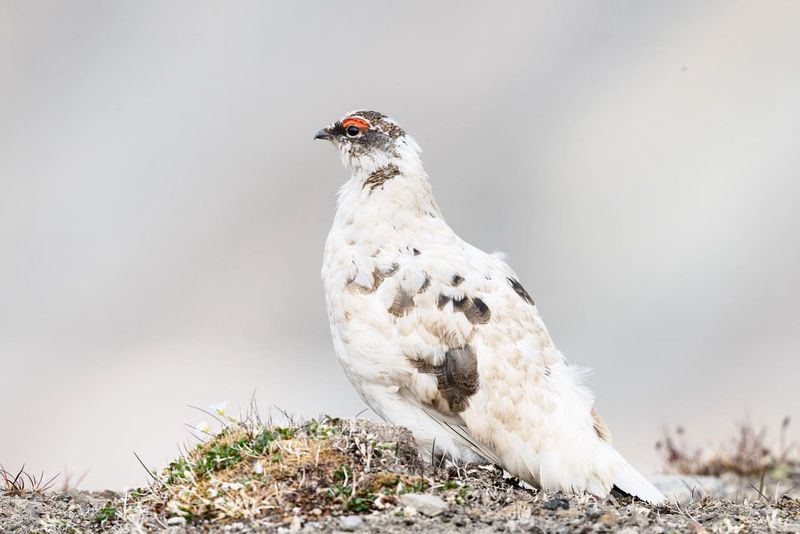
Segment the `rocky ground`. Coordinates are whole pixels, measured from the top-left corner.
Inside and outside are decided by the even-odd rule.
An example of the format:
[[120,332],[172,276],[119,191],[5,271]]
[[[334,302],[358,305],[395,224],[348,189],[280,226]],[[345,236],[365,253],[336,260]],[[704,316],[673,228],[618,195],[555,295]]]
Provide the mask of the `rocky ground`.
[[800,494],[783,494],[775,481],[761,481],[758,492],[738,477],[657,477],[657,484],[675,497],[672,504],[654,507],[626,498],[599,499],[589,496],[569,496],[526,489],[494,466],[431,466],[420,458],[410,435],[405,430],[364,421],[325,420],[281,427],[252,422],[231,422],[227,429],[190,451],[156,475],[151,486],[123,495],[111,492],[84,492],[46,493],[0,491],[0,533],[76,532],[317,532],[355,531],[364,532],[447,532],[462,529],[472,532],[656,532],[800,532]]

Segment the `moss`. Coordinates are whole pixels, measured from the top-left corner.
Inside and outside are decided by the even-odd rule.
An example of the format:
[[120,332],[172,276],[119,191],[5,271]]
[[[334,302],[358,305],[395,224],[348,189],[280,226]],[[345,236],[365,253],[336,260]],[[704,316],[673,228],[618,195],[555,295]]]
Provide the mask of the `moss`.
[[212,447],[203,454],[195,463],[194,470],[200,474],[203,475],[233,466],[242,461],[241,444],[229,444],[223,443]]
[[116,518],[117,512],[117,508],[110,503],[107,503],[106,505],[99,509],[95,516],[95,520],[99,523],[106,523],[112,521]]

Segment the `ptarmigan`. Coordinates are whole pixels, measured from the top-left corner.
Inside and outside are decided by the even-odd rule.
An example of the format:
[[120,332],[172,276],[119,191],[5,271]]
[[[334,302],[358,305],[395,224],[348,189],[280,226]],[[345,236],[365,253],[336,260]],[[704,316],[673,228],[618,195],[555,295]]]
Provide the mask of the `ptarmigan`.
[[325,246],[322,275],[335,350],[348,377],[366,403],[383,419],[411,430],[421,448],[464,461],[491,460],[519,478],[544,489],[591,493],[604,497],[614,488],[652,503],[661,503],[665,498],[612,447],[609,430],[593,407],[593,393],[583,385],[583,370],[569,364],[553,344],[534,303],[511,268],[499,256],[486,253],[463,241],[446,223],[434,199],[417,143],[392,119],[375,111],[356,111],[318,132],[314,138],[332,141],[352,175],[339,191],[337,212]]

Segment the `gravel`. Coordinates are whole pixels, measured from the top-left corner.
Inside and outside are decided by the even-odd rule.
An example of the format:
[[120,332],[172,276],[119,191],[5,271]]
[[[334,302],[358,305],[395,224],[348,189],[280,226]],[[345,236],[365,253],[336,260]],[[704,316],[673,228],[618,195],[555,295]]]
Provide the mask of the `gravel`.
[[[293,516],[281,524],[243,521],[223,525],[210,522],[191,524],[178,517],[165,519],[143,510],[124,510],[120,500],[108,500],[109,493],[72,492],[64,494],[9,496],[0,494],[0,533],[54,532],[103,532],[126,533],[157,532],[179,534],[210,532],[245,533],[271,531],[288,532],[450,532],[456,529],[465,529],[471,532],[598,533],[618,532],[626,534],[680,532],[800,532],[800,502],[786,497],[777,503],[756,502],[738,503],[707,498],[681,506],[652,507],[628,500],[601,500],[586,496],[545,495],[518,488],[502,479],[501,473],[471,473],[499,486],[489,489],[484,487],[482,494],[472,496],[463,504],[447,503],[435,496],[407,494],[400,501],[401,507],[363,515],[332,516],[320,518]],[[97,519],[98,512],[109,504],[116,505],[116,519],[100,523]],[[437,507],[428,509],[427,505],[435,501]],[[406,514],[412,507],[420,513]]]
[[98,514],[104,507],[112,505],[121,495],[110,491],[96,492],[85,492],[72,490],[64,493],[27,493],[23,495],[11,495],[0,493],[0,533],[25,533],[38,531],[49,532],[69,532],[71,528],[75,531],[100,531],[109,523],[98,520]]

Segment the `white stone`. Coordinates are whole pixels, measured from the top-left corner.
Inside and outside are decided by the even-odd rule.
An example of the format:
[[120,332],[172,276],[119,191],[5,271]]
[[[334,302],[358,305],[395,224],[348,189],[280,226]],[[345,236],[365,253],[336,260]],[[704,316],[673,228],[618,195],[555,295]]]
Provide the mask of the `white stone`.
[[400,496],[399,499],[400,503],[407,507],[413,507],[418,512],[424,515],[431,516],[435,516],[440,514],[448,509],[448,504],[438,496],[427,494],[408,493]]
[[364,523],[362,518],[358,516],[345,516],[340,519],[340,528],[345,531],[354,531],[362,527],[363,523]]
[[301,519],[297,516],[295,516],[292,520],[289,527],[289,531],[294,533],[295,532],[299,532],[302,526],[302,524]]

